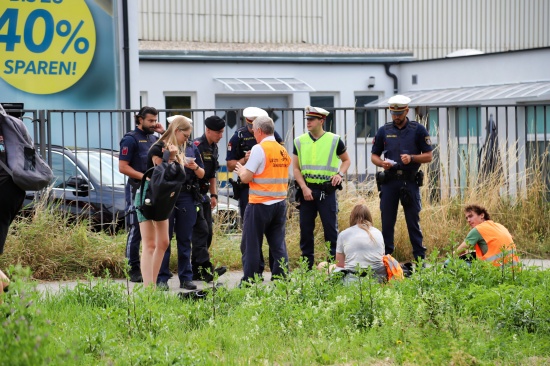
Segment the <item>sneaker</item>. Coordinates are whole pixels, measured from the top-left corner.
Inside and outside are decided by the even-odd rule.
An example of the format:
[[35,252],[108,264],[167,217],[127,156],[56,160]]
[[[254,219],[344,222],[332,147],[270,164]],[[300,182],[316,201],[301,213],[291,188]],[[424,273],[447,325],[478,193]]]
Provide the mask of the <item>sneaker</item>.
[[185,281],[180,284],[180,288],[182,288],[188,290],[196,290],[197,288],[197,286],[191,281]]
[[136,283],[141,283],[143,282],[143,278],[140,269],[133,269],[135,270],[130,270],[129,274],[130,278],[130,281]]

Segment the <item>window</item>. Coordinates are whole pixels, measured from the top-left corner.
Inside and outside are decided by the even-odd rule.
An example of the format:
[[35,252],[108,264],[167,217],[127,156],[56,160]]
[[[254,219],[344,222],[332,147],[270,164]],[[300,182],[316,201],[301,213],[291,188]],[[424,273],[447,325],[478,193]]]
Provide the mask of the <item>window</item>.
[[192,113],[188,111],[184,113],[184,110],[188,110],[191,109],[191,96],[165,96],[165,105],[166,109],[171,109],[176,111],[167,112],[167,117],[178,114],[183,115],[189,118],[192,118]]
[[378,99],[378,96],[355,96],[355,105],[356,109],[355,116],[355,131],[356,137],[363,138],[374,137],[377,131],[378,122],[378,118],[377,111],[373,109],[369,110],[364,109],[365,105],[369,103]]
[[544,171],[541,171],[542,176],[546,178],[546,183],[547,187],[550,187],[550,172],[548,172],[548,168],[550,165],[550,157],[548,153],[550,149],[550,140],[549,136],[550,132],[550,109],[546,106],[530,106],[526,108],[526,125],[527,135],[526,148],[527,162],[528,166],[538,166]]
[[310,96],[310,102],[311,106],[320,107],[329,111],[330,113],[326,119],[324,126],[324,130],[336,133],[335,129],[334,112],[333,107],[334,109],[334,96]]

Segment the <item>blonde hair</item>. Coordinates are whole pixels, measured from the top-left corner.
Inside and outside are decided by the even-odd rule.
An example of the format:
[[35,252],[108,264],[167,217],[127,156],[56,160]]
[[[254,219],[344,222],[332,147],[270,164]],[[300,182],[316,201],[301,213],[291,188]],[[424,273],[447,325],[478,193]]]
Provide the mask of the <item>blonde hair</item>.
[[372,226],[372,216],[368,207],[364,204],[357,204],[352,210],[350,216],[350,226],[356,225],[360,228],[366,231],[369,236],[374,243],[376,241],[370,231],[370,229]]
[[[174,117],[166,130],[155,144],[164,143],[164,144],[169,143],[179,147],[179,144],[176,136],[177,130],[187,131],[191,131],[192,127],[192,120],[184,116],[180,115],[173,116]],[[176,161],[180,164],[184,164],[185,158],[185,154],[184,154],[187,142],[179,149],[179,150],[176,156]]]

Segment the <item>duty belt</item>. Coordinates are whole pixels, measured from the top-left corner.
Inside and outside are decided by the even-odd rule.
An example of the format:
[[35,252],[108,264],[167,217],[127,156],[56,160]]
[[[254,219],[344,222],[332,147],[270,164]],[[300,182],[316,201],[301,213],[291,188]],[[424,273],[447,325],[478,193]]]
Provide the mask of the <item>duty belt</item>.
[[401,180],[405,180],[414,181],[415,179],[416,171],[395,170],[390,170],[385,172],[386,176],[391,179]]

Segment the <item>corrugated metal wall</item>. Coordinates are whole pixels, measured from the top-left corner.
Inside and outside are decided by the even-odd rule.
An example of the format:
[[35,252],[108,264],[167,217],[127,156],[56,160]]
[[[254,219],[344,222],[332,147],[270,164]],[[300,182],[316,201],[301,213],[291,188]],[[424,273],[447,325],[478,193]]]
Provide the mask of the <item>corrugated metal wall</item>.
[[139,0],[139,40],[215,42],[272,43],[305,43],[398,50],[412,50],[418,59],[438,58],[460,49],[472,48],[487,52],[493,52],[550,46],[550,0],[545,0]]

